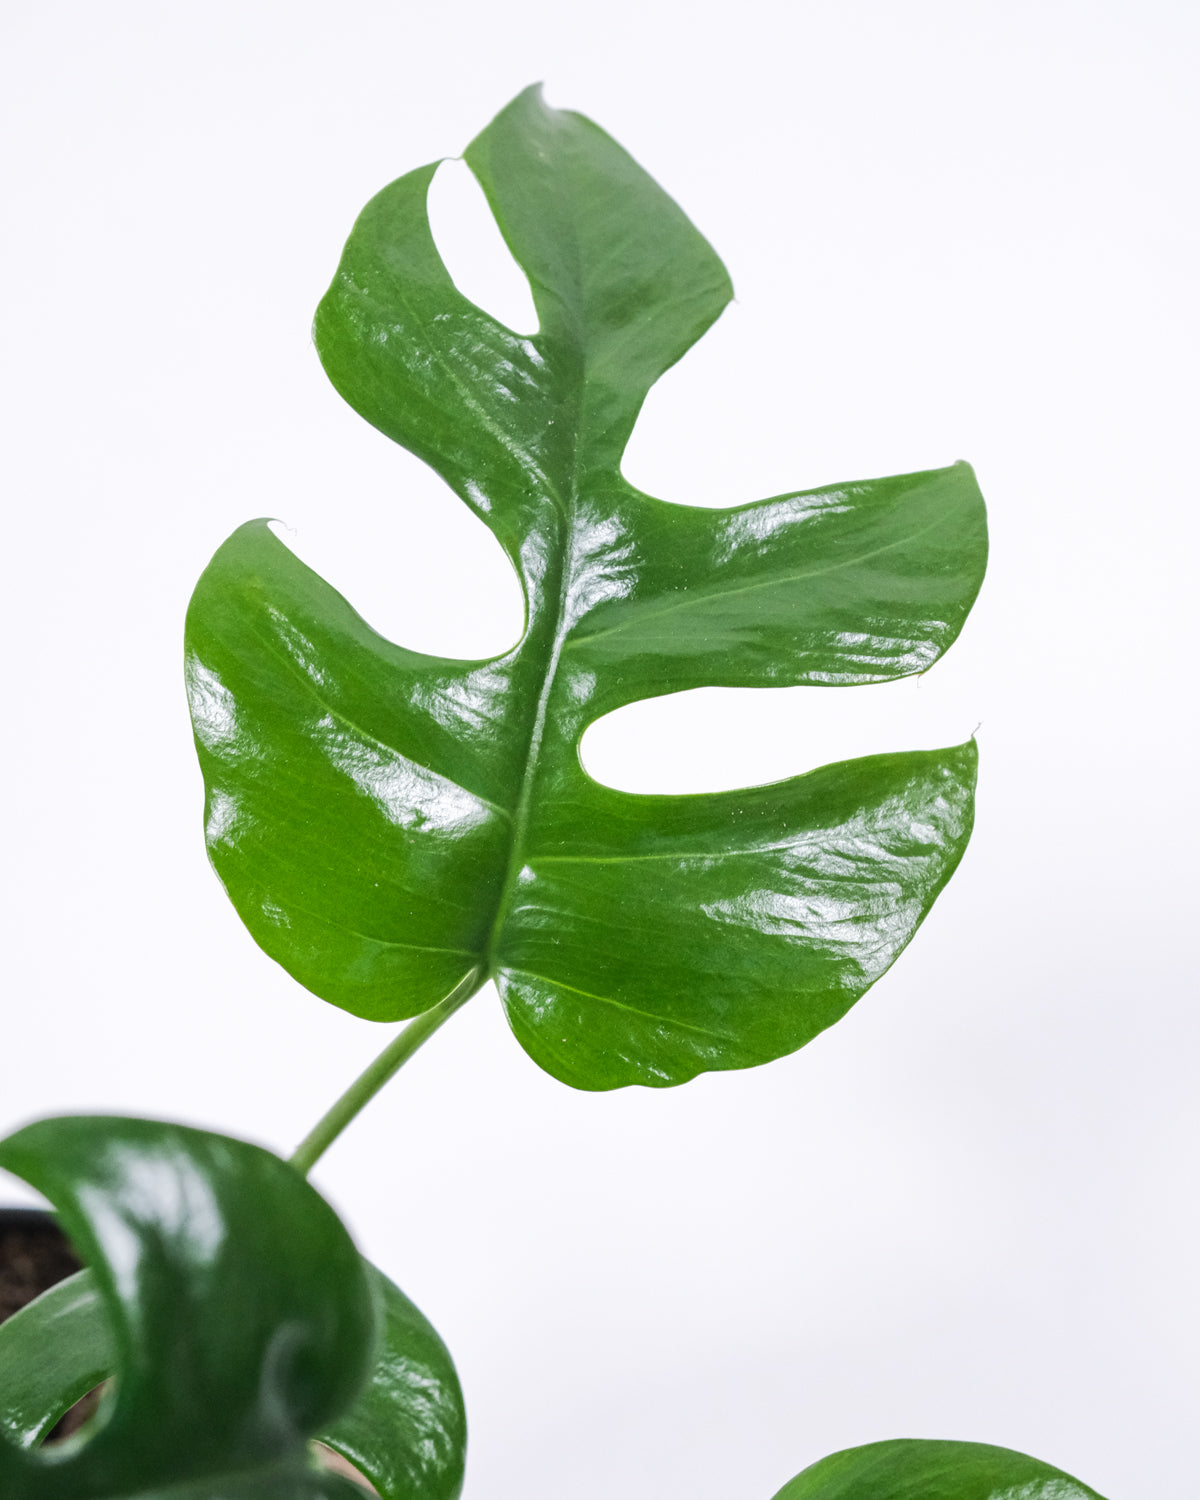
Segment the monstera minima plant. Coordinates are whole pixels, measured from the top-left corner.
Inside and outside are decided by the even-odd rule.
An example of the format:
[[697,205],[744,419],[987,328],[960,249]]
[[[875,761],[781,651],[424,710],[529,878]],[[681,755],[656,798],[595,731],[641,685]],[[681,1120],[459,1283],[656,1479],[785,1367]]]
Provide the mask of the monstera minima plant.
[[[513,649],[482,662],[421,655],[384,639],[256,519],[223,543],[200,579],[186,619],[187,683],[205,786],[207,850],[232,902],[260,946],[317,996],[373,1022],[408,1022],[286,1162],[259,1147],[179,1125],[111,1117],[38,1121],[0,1143],[0,1163],[47,1195],[88,1265],[0,1328],[0,1492],[6,1500],[206,1500],[351,1496],[355,1484],[316,1466],[312,1438],[343,1454],[386,1500],[453,1500],[462,1486],[466,1424],[455,1369],[438,1335],[392,1282],[366,1262],[304,1175],[349,1120],[452,1013],[493,982],[516,1040],[542,1069],[577,1089],[679,1085],[702,1072],[758,1066],[796,1050],[839,1019],[906,946],[961,858],[971,830],[976,745],[835,763],[773,785],[711,795],[635,796],[596,783],[580,764],[580,736],[596,718],[638,700],[701,686],[857,685],[925,672],[956,639],[982,581],[987,549],[983,501],[968,465],[799,491],[719,510],[663,502],[625,480],[620,460],[648,389],[715,321],[732,294],[724,266],[674,202],[600,128],[525,91],[474,140],[465,155],[533,292],[539,331],[517,335],[459,293],[435,246],[425,205],[436,162],[397,179],[363,210],[315,319],[316,348],[336,389],[368,421],[428,463],[492,531],[520,576],[526,625]],[[778,1500],[1063,1500],[1096,1493],[1036,1459],[980,1444],[902,1439],[832,1455],[785,1484]],[[63,1445],[42,1446],[57,1417],[86,1390],[117,1376],[90,1427]]]

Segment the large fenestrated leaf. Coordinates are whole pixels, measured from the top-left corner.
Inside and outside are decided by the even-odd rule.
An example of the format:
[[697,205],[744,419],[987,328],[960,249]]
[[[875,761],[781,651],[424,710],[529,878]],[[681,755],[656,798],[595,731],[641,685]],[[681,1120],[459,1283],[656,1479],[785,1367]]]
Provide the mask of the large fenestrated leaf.
[[[312,1466],[308,1437],[347,1411],[364,1382],[375,1352],[377,1309],[364,1265],[334,1213],[297,1171],[259,1147],[208,1133],[146,1120],[73,1117],[37,1122],[0,1143],[0,1164],[46,1194],[91,1269],[116,1357],[116,1385],[90,1430],[58,1449],[36,1449],[48,1421],[34,1407],[46,1398],[44,1371],[34,1372],[32,1392],[17,1397],[34,1309],[27,1309],[5,1325],[4,1429],[0,1432],[0,1495],[9,1500],[353,1500],[362,1491]],[[77,1311],[90,1377],[98,1372],[95,1306]],[[72,1317],[60,1292],[56,1308],[69,1328]]]
[[[216,1477],[221,1485],[263,1447],[266,1467],[246,1480],[299,1483],[298,1496],[334,1495],[334,1481],[311,1474],[305,1444],[311,1435],[351,1460],[385,1500],[457,1500],[463,1481],[466,1428],[461,1390],[450,1355],[428,1320],[386,1276],[345,1256],[345,1235],[331,1232],[331,1211],[290,1166],[242,1142],[153,1122],[100,1119],[82,1122],[89,1140],[81,1153],[79,1121],[48,1121],[0,1146],[0,1163],[24,1170],[45,1191],[70,1186],[67,1222],[76,1224],[83,1204],[104,1263],[60,1283],[0,1326],[0,1439],[32,1453],[76,1399],[122,1369],[122,1347],[140,1374],[163,1386],[148,1410],[132,1395],[118,1425],[131,1452],[119,1483],[131,1484],[147,1449],[162,1446],[158,1433],[147,1442],[140,1423],[155,1427],[167,1407],[178,1456],[154,1493],[173,1496],[200,1464],[205,1484],[214,1476],[203,1429],[236,1433],[225,1455],[217,1454]],[[55,1493],[57,1483],[79,1483],[81,1500],[113,1470],[113,1455],[100,1453],[67,1471],[51,1466],[51,1478],[28,1490],[0,1488],[5,1500]],[[302,1379],[329,1387],[310,1415],[289,1396],[297,1360],[316,1359]],[[144,1292],[114,1310],[112,1287],[133,1279]],[[364,1321],[364,1277],[377,1314],[378,1328]],[[370,1358],[365,1380],[348,1405],[343,1397]],[[95,1166],[101,1139],[115,1167]],[[42,1170],[48,1149],[59,1158],[50,1177]],[[282,1476],[271,1474],[281,1445]]]
[[[903,949],[962,855],[971,828],[975,744],[838,763],[772,786],[707,796],[631,796],[594,783],[582,770],[577,746],[588,723],[627,702],[696,686],[856,685],[925,671],[955,639],[982,579],[986,550],[983,504],[968,466],[800,492],[720,511],[665,503],[639,492],[620,475],[620,457],[648,388],[706,330],[731,296],[725,268],[678,208],[597,126],[526,91],[479,136],[466,153],[515,257],[529,275],[541,325],[535,337],[519,337],[458,294],[434,247],[425,207],[433,165],[401,177],[366,207],[314,325],[318,351],[338,391],[371,422],[427,461],[493,531],[522,577],[528,620],[519,645],[494,661],[466,662],[415,654],[382,639],[258,521],[240,529],[218,552],[195,592],[188,619],[188,684],[207,793],[207,842],[216,870],[256,940],[315,993],[361,1016],[388,1021],[424,1012],[456,987],[496,979],[515,1035],[541,1066],[580,1088],[679,1083],[704,1070],[750,1066],[791,1052],[838,1018]],[[420,556],[396,558],[396,587],[423,568]]]
[[1009,1449],[968,1442],[923,1440],[891,1440],[838,1452],[809,1467],[781,1489],[773,1500],[1103,1500],[1096,1491],[1042,1461]]

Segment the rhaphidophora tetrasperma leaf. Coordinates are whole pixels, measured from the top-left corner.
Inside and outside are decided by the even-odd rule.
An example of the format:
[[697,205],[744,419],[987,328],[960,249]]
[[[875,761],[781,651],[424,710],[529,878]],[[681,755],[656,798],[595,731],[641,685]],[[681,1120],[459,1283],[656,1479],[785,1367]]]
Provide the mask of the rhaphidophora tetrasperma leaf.
[[1097,1492],[1058,1469],[1014,1450],[961,1441],[891,1440],[839,1452],[810,1466],[781,1489],[773,1500],[1103,1500]]
[[[83,1300],[39,1299],[0,1328],[0,1492],[6,1500],[351,1500],[362,1493],[347,1482],[317,1472],[311,1461],[308,1437],[348,1410],[370,1372],[377,1338],[377,1308],[366,1268],[337,1217],[299,1172],[261,1148],[214,1134],[150,1120],[70,1117],[38,1121],[0,1143],[0,1164],[42,1191],[53,1203],[95,1278]],[[116,1368],[117,1387],[86,1440],[43,1451],[37,1445],[61,1412],[50,1405],[57,1394],[63,1409],[82,1391],[71,1385],[73,1360],[86,1381]]]
[[[92,1266],[30,1304],[0,1327],[0,1494],[7,1500],[114,1500],[135,1495],[164,1500],[349,1500],[363,1492],[313,1468],[307,1439],[315,1436],[351,1460],[385,1500],[456,1500],[462,1489],[466,1433],[461,1387],[445,1345],[416,1307],[384,1276],[361,1259],[327,1204],[291,1165],[246,1142],[157,1121],[75,1117],[40,1121],[0,1143],[0,1165],[12,1169],[49,1195]],[[118,1380],[109,1411],[84,1448],[36,1449],[73,1401],[114,1373]]]
[[496,979],[514,1033],[543,1068],[580,1088],[676,1084],[704,1070],[753,1066],[795,1050],[841,1016],[904,947],[960,859],[971,829],[975,744],[837,763],[771,786],[714,795],[636,796],[598,785],[582,771],[577,745],[588,723],[630,701],[699,686],[847,685],[881,682],[926,670],[955,639],[982,579],[986,553],[984,507],[969,466],[828,487],[719,510],[664,503],[635,490],[619,472],[623,451],[648,388],[714,321],[732,294],[724,267],[681,211],[615,143],[584,117],[547,108],[533,89],[506,108],[465,153],[533,290],[540,331],[519,337],[458,293],[431,240],[425,199],[436,164],[400,177],[363,210],[316,318],[316,347],[337,390],[369,421],[430,464],[493,531],[521,576],[527,628],[513,651],[479,663],[414,654],[384,640],[257,521],[234,533],[202,576],[188,615],[188,681],[207,798],[207,841],[217,872],[258,943],[315,993],[361,1016],[387,1021],[422,1013],[456,988]]

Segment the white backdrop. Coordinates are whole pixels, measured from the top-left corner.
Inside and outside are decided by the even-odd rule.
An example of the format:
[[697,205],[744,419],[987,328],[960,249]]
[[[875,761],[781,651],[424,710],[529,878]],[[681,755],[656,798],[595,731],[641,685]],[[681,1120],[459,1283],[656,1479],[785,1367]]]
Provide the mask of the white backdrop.
[[[541,1074],[510,1037],[494,994],[485,990],[341,1139],[316,1175],[373,1256],[433,1318],[458,1360],[472,1423],[467,1498],[765,1500],[798,1469],[836,1448],[898,1435],[973,1438],[1037,1452],[1117,1499],[1193,1500],[1198,1327],[1194,696],[1197,9],[1183,0],[804,0],[679,7],[660,0],[445,5],[8,0],[0,43],[7,227],[3,236],[5,969],[0,1125],[78,1109],[161,1114],[290,1147],[390,1034],[320,1004],[255,949],[208,869],[181,674],[182,618],[191,587],[213,550],[241,520],[268,513],[377,628],[410,646],[469,656],[507,647],[521,626],[518,589],[491,537],[433,478],[344,407],[321,373],[307,330],[356,212],[373,192],[407,168],[456,151],[524,84],[544,77],[550,102],[590,113],[674,194],[730,266],[739,301],[651,397],[625,461],[630,479],[668,498],[714,504],[971,459],[990,504],[993,557],[981,601],[951,655],[921,682],[846,691],[704,692],[624,711],[584,743],[593,774],[633,790],[706,789],[787,776],[835,757],[963,740],[982,720],[978,827],[963,865],[907,954],[845,1021],[789,1060],[659,1093],[576,1094]],[[519,321],[521,288],[485,237],[460,166],[438,179],[438,232],[463,287]]]

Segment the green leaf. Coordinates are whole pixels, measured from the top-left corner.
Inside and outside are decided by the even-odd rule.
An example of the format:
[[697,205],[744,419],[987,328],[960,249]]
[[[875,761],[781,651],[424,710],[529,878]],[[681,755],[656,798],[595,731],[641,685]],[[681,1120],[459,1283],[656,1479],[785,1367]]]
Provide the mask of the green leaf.
[[917,1440],[893,1440],[845,1450],[811,1465],[781,1489],[773,1500],[1103,1500],[1096,1491],[1035,1458],[1003,1448],[964,1442]]
[[[459,1380],[448,1350],[428,1320],[388,1278],[366,1263],[383,1320],[380,1347],[368,1380],[346,1413],[314,1436],[355,1464],[385,1500],[456,1500],[461,1492],[465,1467],[466,1417]],[[91,1272],[86,1269],[43,1294],[0,1326],[0,1431],[22,1448],[37,1447],[69,1407],[117,1369],[118,1355],[109,1318]]]
[[25,1450],[37,1447],[69,1408],[113,1373],[117,1360],[112,1328],[90,1272],[84,1270],[51,1288],[0,1325],[0,1432]]
[[456,1500],[462,1491],[466,1443],[466,1419],[460,1386],[449,1352],[432,1326],[406,1296],[382,1274],[371,1268],[383,1316],[383,1343],[368,1383],[347,1413],[318,1434],[319,1439],[349,1460],[369,1479],[384,1500]]
[[[367,419],[428,462],[493,531],[521,576],[528,618],[519,644],[496,660],[468,662],[417,654],[385,641],[256,521],[221,547],[199,583],[187,618],[188,686],[206,788],[209,854],[237,909],[260,945],[319,996],[371,1020],[396,1020],[426,1011],[456,987],[496,979],[514,1034],[539,1065],[579,1088],[678,1084],[702,1071],[749,1066],[792,1052],[842,1015],[904,948],[963,854],[972,821],[975,744],[835,764],[769,787],[705,796],[633,796],[594,783],[581,768],[578,743],[589,722],[629,702],[696,686],[856,685],[924,672],[954,641],[981,582],[987,552],[983,504],[969,466],[842,485],[716,510],[665,503],[635,490],[619,472],[622,453],[648,388],[717,318],[731,293],[724,267],[674,203],[616,144],[582,116],[548,109],[535,89],[516,98],[466,152],[515,257],[528,273],[541,324],[535,337],[518,336],[459,295],[432,242],[425,206],[433,165],[398,179],[363,210],[315,322],[317,349],[338,391]],[[417,555],[395,560],[398,586],[425,566]]]
[[[45,1398],[54,1370],[31,1370],[27,1397],[12,1396],[34,1327],[68,1317],[77,1283],[26,1310],[3,1328],[5,1435],[0,1444],[0,1494],[11,1500],[289,1500],[350,1500],[361,1491],[312,1467],[306,1440],[348,1409],[369,1371],[376,1338],[376,1305],[361,1259],[332,1210],[295,1170],[259,1147],[204,1132],[145,1120],[76,1117],[38,1121],[0,1143],[0,1163],[49,1197],[79,1252],[90,1264],[113,1346],[105,1352],[94,1299],[73,1304],[88,1380],[115,1354],[117,1383],[93,1425],[59,1449],[31,1449],[56,1414],[38,1416],[33,1404]],[[60,1409],[81,1392],[68,1376],[62,1387]]]
[[[368,1263],[363,1263],[381,1322],[376,1356],[365,1384],[347,1409],[330,1424],[314,1427],[313,1435],[349,1459],[369,1478],[384,1500],[456,1500],[462,1489],[467,1426],[460,1385],[448,1350],[429,1322],[394,1284]],[[51,1289],[0,1326],[0,1432],[22,1449],[36,1448],[70,1405],[120,1367],[114,1320],[90,1268]],[[220,1141],[234,1151],[235,1175],[224,1182],[222,1193],[243,1192],[255,1183],[243,1170],[246,1151],[255,1170],[276,1159],[238,1142],[186,1130],[185,1144]],[[244,1317],[241,1298],[256,1299],[259,1291],[248,1281],[228,1302],[238,1322]],[[162,1137],[155,1152],[144,1153],[138,1176],[154,1171],[161,1156]],[[261,1224],[255,1233],[256,1243],[278,1236],[278,1225]],[[351,1300],[361,1295],[362,1269],[351,1270]],[[315,1199],[323,1222],[329,1211],[308,1188],[300,1196],[301,1201]],[[293,1184],[299,1180],[290,1167],[276,1162],[280,1176]],[[191,1171],[211,1172],[214,1162],[191,1160]],[[255,1276],[270,1275],[270,1265],[255,1259]],[[126,1122],[101,1121],[104,1128]],[[335,1297],[347,1296],[338,1286]]]

